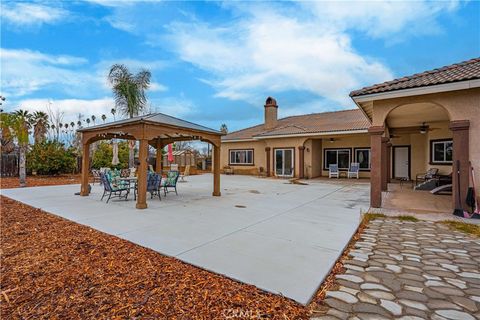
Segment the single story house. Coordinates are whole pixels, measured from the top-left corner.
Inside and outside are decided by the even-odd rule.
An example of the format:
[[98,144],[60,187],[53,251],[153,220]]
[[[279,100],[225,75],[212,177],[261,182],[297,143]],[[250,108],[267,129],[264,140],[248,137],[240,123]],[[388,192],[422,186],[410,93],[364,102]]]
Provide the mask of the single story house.
[[[360,176],[371,178],[371,207],[381,207],[383,191],[387,191],[389,179],[396,178],[411,179],[433,167],[439,169],[439,173],[447,175],[453,172],[453,190],[459,183],[461,192],[459,199],[455,191],[452,198],[454,202],[464,199],[468,188],[470,162],[479,172],[480,166],[480,57],[467,61],[370,86],[349,93],[359,109],[302,115],[278,119],[277,114],[279,106],[273,97],[267,98],[264,108],[264,123],[222,136],[221,166],[233,167],[235,172],[256,174],[263,172],[268,176],[308,178],[327,176],[329,164],[338,164],[340,170],[347,170],[352,162],[360,162]],[[480,186],[480,172],[475,183]],[[456,176],[457,168],[460,172],[460,180]]]

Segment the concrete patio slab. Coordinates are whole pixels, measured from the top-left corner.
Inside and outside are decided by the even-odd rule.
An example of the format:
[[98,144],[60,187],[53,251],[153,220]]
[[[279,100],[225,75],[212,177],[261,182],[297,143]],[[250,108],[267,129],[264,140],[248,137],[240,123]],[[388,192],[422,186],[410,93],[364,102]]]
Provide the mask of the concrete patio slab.
[[135,201],[111,200],[108,204],[100,201],[102,190],[100,186],[94,186],[89,197],[74,196],[80,185],[52,186],[1,190],[1,194],[65,218],[130,241],[164,254],[176,257],[186,262],[284,296],[306,305],[345,247],[358,226],[360,218],[360,210],[366,210],[369,205],[369,185],[350,180],[343,183],[323,181],[309,181],[307,185],[290,184],[284,180],[267,179],[245,176],[222,176],[222,197],[211,197],[212,175],[190,176],[188,182],[178,184],[179,194],[170,193],[165,197],[148,200],[148,208],[144,210],[135,210]]

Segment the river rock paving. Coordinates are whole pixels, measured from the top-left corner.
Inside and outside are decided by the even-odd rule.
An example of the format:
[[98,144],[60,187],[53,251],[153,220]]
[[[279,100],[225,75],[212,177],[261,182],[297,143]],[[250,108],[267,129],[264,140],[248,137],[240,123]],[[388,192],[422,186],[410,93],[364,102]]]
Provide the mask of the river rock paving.
[[430,319],[469,320],[480,319],[480,239],[457,231],[453,231],[446,226],[438,223],[424,221],[416,222],[402,221],[388,218],[371,221],[351,251],[349,260],[344,261],[345,273],[337,276],[338,289],[327,292],[324,302],[327,307],[324,315],[316,315],[311,319]]

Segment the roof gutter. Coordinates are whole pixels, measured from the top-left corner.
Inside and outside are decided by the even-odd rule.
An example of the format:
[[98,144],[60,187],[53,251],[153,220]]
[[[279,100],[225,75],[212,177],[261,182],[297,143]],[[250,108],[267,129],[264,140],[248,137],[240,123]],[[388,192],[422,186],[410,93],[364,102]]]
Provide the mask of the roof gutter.
[[360,129],[356,130],[347,130],[335,131],[331,131],[312,133],[306,133],[277,135],[273,135],[255,136],[254,139],[256,140],[271,139],[280,138],[301,137],[322,136],[350,134],[367,133],[369,129]]

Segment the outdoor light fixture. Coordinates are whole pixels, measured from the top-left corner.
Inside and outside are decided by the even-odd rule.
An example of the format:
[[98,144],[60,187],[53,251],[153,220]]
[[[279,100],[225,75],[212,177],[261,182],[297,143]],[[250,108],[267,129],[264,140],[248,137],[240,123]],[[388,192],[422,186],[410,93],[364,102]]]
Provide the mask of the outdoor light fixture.
[[420,127],[420,132],[421,134],[425,134],[427,132],[428,126],[427,127],[424,121]]
[[332,143],[336,140],[333,138],[331,138],[329,139],[330,143]]

